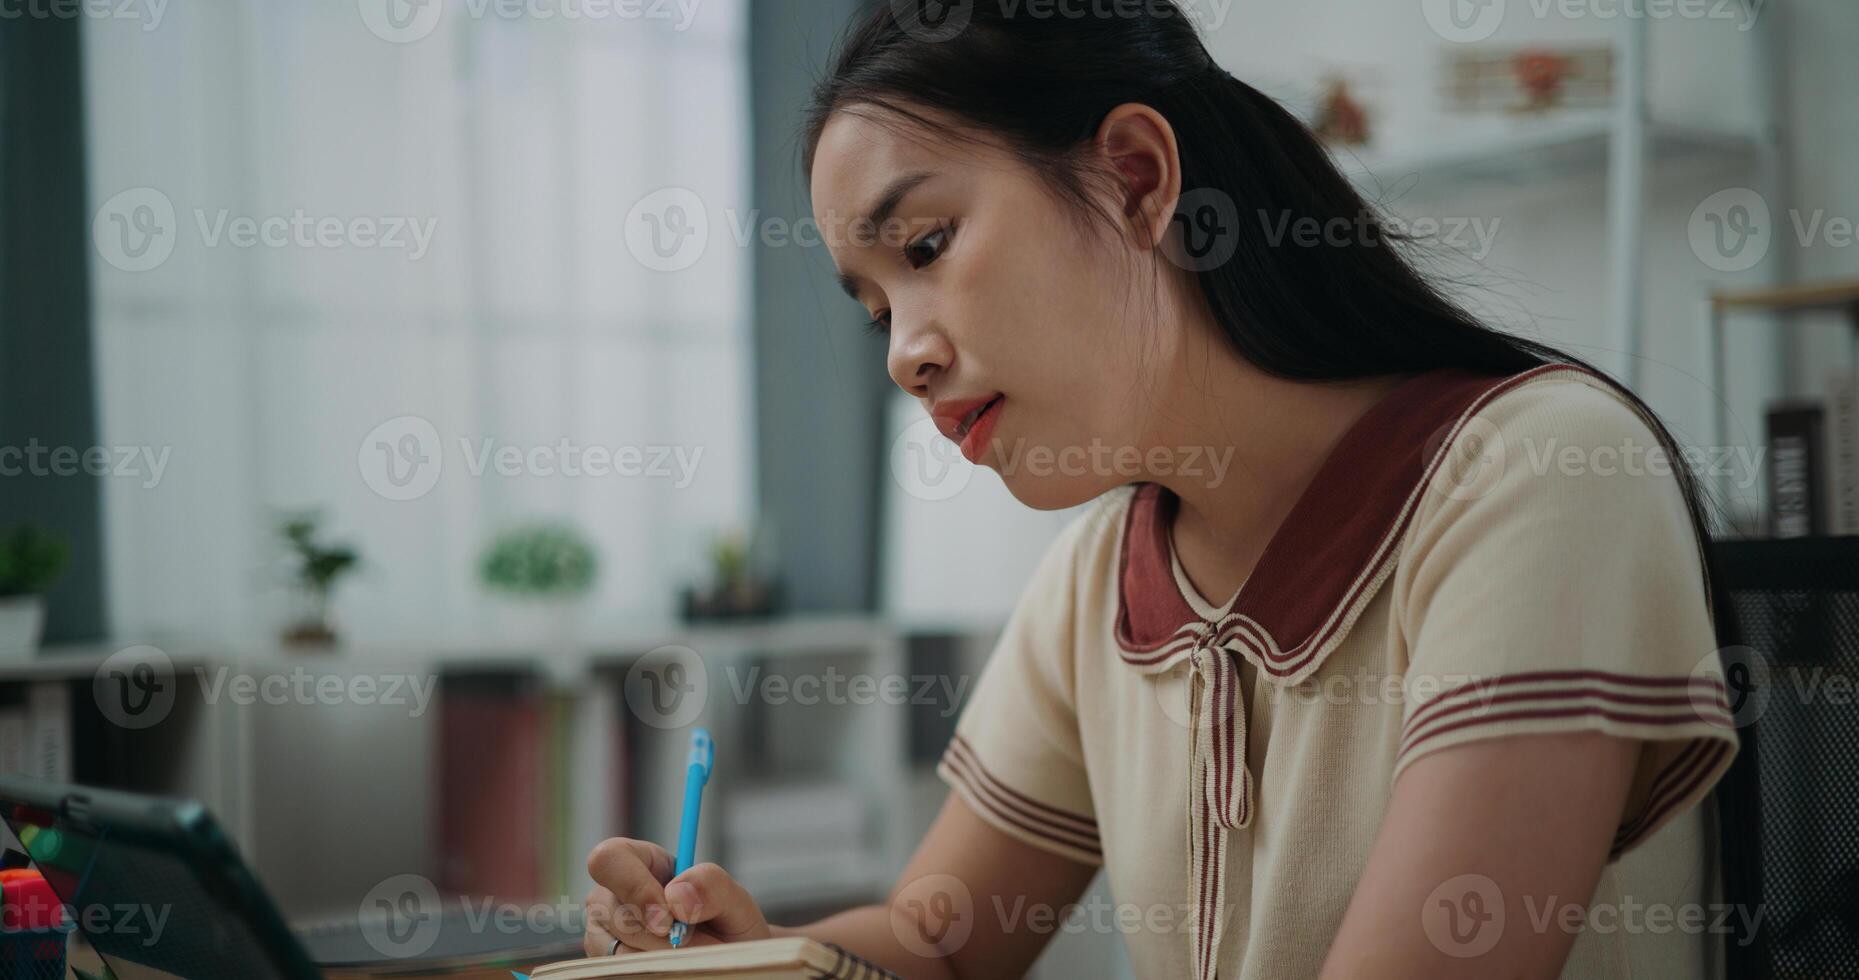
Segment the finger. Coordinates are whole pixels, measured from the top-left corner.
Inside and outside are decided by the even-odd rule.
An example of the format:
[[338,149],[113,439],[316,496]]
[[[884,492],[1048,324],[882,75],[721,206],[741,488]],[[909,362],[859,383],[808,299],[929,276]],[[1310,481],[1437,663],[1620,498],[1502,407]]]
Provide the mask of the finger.
[[614,837],[597,846],[588,859],[588,869],[595,882],[610,892],[611,904],[602,909],[606,920],[601,925],[610,936],[619,938],[627,945],[639,948],[665,948],[672,919],[666,905],[662,883],[671,877],[675,866],[665,850],[651,843]]
[[611,892],[603,886],[596,886],[584,900],[584,954],[591,957],[608,955],[616,936],[609,929],[615,901]]
[[671,881],[665,888],[666,897],[676,918],[692,925],[703,925],[705,931],[725,941],[759,937],[759,933],[766,930],[766,923],[759,908],[746,890],[717,864],[707,863],[694,866]]

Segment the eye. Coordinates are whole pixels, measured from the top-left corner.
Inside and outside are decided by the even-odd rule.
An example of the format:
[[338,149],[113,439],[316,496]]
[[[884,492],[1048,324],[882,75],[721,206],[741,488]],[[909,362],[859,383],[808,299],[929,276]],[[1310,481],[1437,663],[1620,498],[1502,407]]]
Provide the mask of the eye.
[[865,328],[868,335],[875,336],[882,336],[888,334],[890,323],[890,311],[886,310],[881,312],[867,322]]
[[928,233],[905,246],[903,250],[905,261],[914,269],[920,269],[934,262],[946,248],[950,230],[945,225]]

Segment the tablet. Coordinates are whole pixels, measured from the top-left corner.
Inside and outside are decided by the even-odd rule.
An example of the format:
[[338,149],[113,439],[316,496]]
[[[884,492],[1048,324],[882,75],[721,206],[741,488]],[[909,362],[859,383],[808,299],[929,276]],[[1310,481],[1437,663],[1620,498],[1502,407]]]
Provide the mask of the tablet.
[[174,977],[197,980],[317,980],[321,975],[208,810],[193,802],[71,786],[18,776],[0,776],[0,816],[15,838],[26,841],[34,862],[63,903],[77,928],[118,977]]

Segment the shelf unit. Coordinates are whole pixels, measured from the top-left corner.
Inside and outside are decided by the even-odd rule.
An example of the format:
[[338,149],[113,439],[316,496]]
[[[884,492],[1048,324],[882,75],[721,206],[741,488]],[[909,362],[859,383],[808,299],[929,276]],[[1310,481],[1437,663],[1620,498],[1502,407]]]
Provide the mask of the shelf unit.
[[[438,776],[443,750],[437,703],[420,716],[365,706],[235,704],[193,673],[229,670],[265,676],[300,668],[320,677],[401,674],[436,680],[451,673],[499,670],[532,674],[550,695],[570,702],[568,746],[574,778],[567,781],[565,867],[545,869],[544,881],[562,881],[577,902],[591,884],[582,862],[596,842],[622,832],[650,839],[675,840],[688,727],[659,731],[634,723],[624,695],[628,670],[649,652],[670,644],[698,650],[712,676],[709,703],[695,720],[715,733],[720,751],[707,813],[723,812],[725,798],[749,784],[742,767],[762,743],[780,742],[828,760],[807,777],[856,786],[868,813],[866,847],[853,865],[781,882],[764,899],[772,915],[883,897],[926,825],[909,750],[911,711],[888,703],[858,704],[832,718],[824,736],[767,735],[751,726],[755,706],[739,707],[735,693],[752,671],[814,670],[830,662],[846,675],[909,676],[909,630],[869,616],[800,616],[739,625],[643,626],[634,633],[585,638],[571,654],[527,654],[506,648],[438,648],[369,644],[323,651],[289,651],[270,645],[157,644],[173,661],[182,692],[173,715],[148,733],[126,733],[165,763],[128,789],[198,798],[214,811],[290,916],[307,922],[352,916],[362,895],[390,873],[420,873],[437,882]],[[50,648],[31,661],[0,665],[0,690],[47,681],[77,685],[74,698],[89,698],[96,671],[124,644]],[[704,823],[700,853],[726,864],[717,820]],[[637,765],[628,788],[616,785],[621,745],[631,745]],[[427,820],[377,820],[368,814],[426,812]],[[973,646],[985,650],[993,637],[976,635]]]
[[[1711,419],[1712,445],[1725,446],[1729,437],[1726,364],[1726,327],[1730,316],[1738,314],[1772,314],[1785,316],[1808,311],[1845,311],[1848,316],[1849,363],[1859,367],[1859,280],[1841,280],[1737,290],[1715,290],[1704,305],[1703,316],[1707,337],[1708,374],[1717,393]],[[1719,473],[1716,489],[1721,499],[1729,500],[1728,473]]]
[[[1785,207],[1783,109],[1777,79],[1784,68],[1775,11],[1751,12],[1747,41],[1757,118],[1747,131],[1654,118],[1647,95],[1649,17],[1622,16],[1613,42],[1616,59],[1614,105],[1607,111],[1563,114],[1446,137],[1417,152],[1333,151],[1340,166],[1368,196],[1411,183],[1432,190],[1480,185],[1501,188],[1606,170],[1611,345],[1617,353],[1613,374],[1630,389],[1638,390],[1645,331],[1642,280],[1647,188],[1651,165],[1701,157],[1751,169],[1751,185],[1779,208]],[[1770,268],[1770,281],[1785,281],[1788,275],[1786,256],[1777,256]]]

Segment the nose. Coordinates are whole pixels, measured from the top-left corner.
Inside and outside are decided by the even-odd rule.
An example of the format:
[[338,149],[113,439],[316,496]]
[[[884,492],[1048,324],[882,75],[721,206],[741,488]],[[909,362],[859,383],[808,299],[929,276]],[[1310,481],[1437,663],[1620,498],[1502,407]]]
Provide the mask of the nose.
[[927,324],[912,325],[900,321],[894,308],[887,359],[887,369],[894,382],[905,391],[918,398],[929,398],[931,382],[951,367],[955,352],[943,332]]

